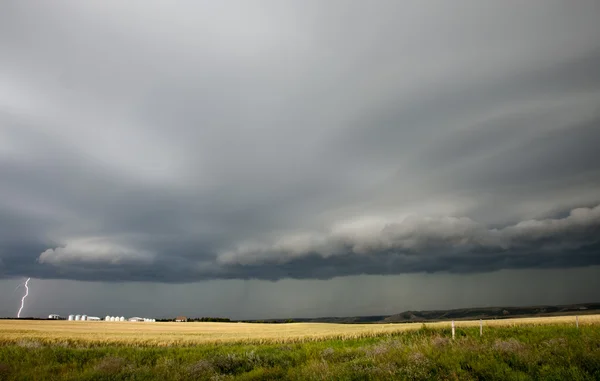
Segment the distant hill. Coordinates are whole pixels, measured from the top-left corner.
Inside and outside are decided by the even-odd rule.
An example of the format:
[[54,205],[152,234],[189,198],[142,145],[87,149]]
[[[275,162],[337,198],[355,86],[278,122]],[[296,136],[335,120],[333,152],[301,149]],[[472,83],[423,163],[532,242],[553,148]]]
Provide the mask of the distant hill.
[[352,324],[361,323],[392,323],[415,322],[429,322],[455,320],[494,319],[543,316],[579,315],[600,313],[600,303],[582,303],[584,304],[531,306],[523,307],[495,307],[469,308],[446,310],[416,311],[407,311],[393,315],[360,316],[350,317],[330,317],[308,318],[278,319],[252,320],[247,322],[281,323],[292,321],[297,322],[311,322]]
[[510,307],[495,307],[473,308],[431,311],[409,311],[398,314],[385,317],[382,322],[420,322],[433,321],[456,320],[490,319],[522,317],[570,315],[579,314],[600,313],[600,303],[588,303],[584,304],[580,304],[553,306]]

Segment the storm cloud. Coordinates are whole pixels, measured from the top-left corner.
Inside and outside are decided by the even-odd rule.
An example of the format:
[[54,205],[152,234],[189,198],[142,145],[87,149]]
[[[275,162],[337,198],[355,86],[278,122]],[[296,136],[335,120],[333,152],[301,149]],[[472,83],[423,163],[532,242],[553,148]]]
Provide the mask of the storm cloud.
[[507,1],[378,1],[360,4],[339,1],[127,2],[87,2],[64,0],[36,4],[9,0],[0,7],[0,276],[105,281],[188,282],[213,279],[322,279],[359,274],[382,275],[425,272],[476,273],[499,270],[585,267],[600,265],[600,58],[599,2]]

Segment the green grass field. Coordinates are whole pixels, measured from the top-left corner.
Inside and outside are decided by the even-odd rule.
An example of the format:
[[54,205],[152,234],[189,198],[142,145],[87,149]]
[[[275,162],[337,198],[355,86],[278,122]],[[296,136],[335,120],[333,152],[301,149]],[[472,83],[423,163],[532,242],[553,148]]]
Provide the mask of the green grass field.
[[[600,380],[600,325],[596,319],[581,323],[578,330],[572,322],[559,321],[531,324],[486,324],[483,337],[479,337],[479,328],[471,324],[458,325],[455,340],[451,340],[451,331],[448,325],[428,326],[413,324],[411,329],[400,329],[359,337],[351,334],[332,339],[325,335],[320,339],[312,337],[308,340],[282,340],[246,341],[242,340],[197,342],[184,345],[138,345],[132,336],[121,342],[100,339],[100,334],[94,339],[68,341],[68,334],[63,332],[64,340],[54,340],[51,324],[47,325],[49,332],[30,332],[19,340],[4,339],[9,329],[0,324],[0,380],[229,380],[247,380],[289,379],[294,380],[376,380],[380,379],[441,380]],[[286,325],[255,325],[255,329],[273,335],[273,330],[286,330]],[[300,328],[310,335],[310,325],[289,324],[287,330],[295,334]],[[177,329],[193,331],[193,327],[202,327],[202,323],[182,323]],[[164,334],[158,324],[152,328],[159,337]],[[120,330],[101,323],[96,329]],[[128,327],[136,327],[143,338],[144,326],[135,324]],[[19,332],[27,331],[21,322],[15,322]],[[229,324],[232,330],[239,329],[236,324]]]

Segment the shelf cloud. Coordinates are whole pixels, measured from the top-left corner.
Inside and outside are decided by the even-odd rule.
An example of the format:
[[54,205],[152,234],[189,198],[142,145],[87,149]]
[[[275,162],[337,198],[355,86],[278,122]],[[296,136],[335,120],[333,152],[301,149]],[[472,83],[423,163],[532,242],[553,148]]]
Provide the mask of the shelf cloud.
[[9,0],[0,4],[0,198],[0,278],[24,276],[35,278],[110,281],[189,282],[211,279],[326,279],[349,275],[422,273],[479,273],[507,269],[575,268],[600,265],[600,69],[599,2],[581,0],[576,7],[546,0],[489,2],[462,0],[453,2],[385,1],[356,4],[338,1],[182,2],[89,2],[58,0],[44,5]]

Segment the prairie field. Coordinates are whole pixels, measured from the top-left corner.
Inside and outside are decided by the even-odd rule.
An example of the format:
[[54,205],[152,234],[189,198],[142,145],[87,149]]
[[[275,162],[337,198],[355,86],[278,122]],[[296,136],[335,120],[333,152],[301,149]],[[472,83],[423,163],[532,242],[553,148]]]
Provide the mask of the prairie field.
[[[117,344],[143,346],[177,346],[213,343],[288,343],[332,339],[352,339],[384,336],[422,328],[423,323],[373,324],[288,323],[284,324],[237,323],[192,322],[180,323],[174,322],[117,322],[65,321],[7,320],[0,320],[0,343],[14,343],[24,340],[35,340],[42,343]],[[519,325],[576,324],[574,315],[573,316],[545,317],[487,320],[483,321],[484,330],[489,327],[507,327]],[[578,318],[580,325],[591,324],[600,324],[600,315],[583,315]],[[479,326],[479,320],[455,322],[456,329]],[[450,321],[423,324],[429,328],[450,328]]]
[[600,315],[579,316],[579,328],[575,323],[575,317],[561,317],[493,320],[483,321],[483,336],[480,336],[479,321],[456,321],[456,338],[452,339],[450,322],[376,325],[363,324],[349,325],[311,323],[270,324],[218,323],[139,323],[115,322],[24,321],[8,320],[0,321],[0,380],[280,380],[526,380],[600,380]]

